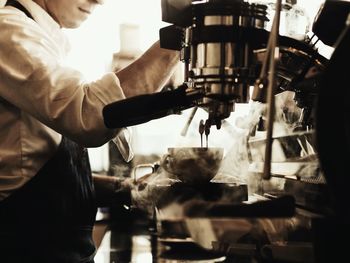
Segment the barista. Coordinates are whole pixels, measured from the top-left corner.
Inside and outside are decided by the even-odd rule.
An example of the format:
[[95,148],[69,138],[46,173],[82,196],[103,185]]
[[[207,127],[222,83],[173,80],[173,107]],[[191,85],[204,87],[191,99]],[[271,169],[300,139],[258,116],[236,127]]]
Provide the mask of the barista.
[[91,175],[88,157],[85,147],[94,147],[102,145],[112,139],[116,139],[126,159],[130,157],[123,129],[113,130],[105,128],[102,113],[103,107],[111,102],[135,95],[154,92],[160,89],[168,79],[179,59],[178,52],[160,49],[158,41],[134,63],[117,73],[111,72],[92,82],[86,81],[81,73],[73,69],[62,65],[61,62],[67,52],[67,41],[61,29],[78,27],[90,14],[98,4],[102,4],[103,0],[9,0],[4,8],[0,8],[0,26],[1,30],[0,47],[0,213],[0,262],[93,262],[95,248],[92,238],[92,229],[95,218],[97,200],[101,202],[101,196],[108,202],[114,197],[113,202],[130,202],[130,183],[126,181],[118,181],[113,177]]

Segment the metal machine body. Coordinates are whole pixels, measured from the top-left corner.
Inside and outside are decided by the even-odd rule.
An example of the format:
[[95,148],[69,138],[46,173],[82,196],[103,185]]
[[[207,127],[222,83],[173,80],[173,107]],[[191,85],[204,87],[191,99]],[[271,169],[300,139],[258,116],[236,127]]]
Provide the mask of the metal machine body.
[[[221,120],[227,118],[234,109],[234,102],[242,102],[247,103],[249,100],[249,88],[255,79],[257,71],[257,63],[253,47],[257,44],[255,40],[250,38],[248,35],[256,30],[264,28],[264,24],[267,19],[266,14],[266,7],[261,5],[249,5],[248,3],[233,1],[229,2],[215,3],[210,2],[193,5],[193,24],[185,30],[186,34],[184,48],[190,47],[189,69],[190,87],[204,90],[205,96],[198,106],[207,105],[209,114],[208,120],[211,125],[221,126]],[[188,61],[184,58],[185,63]]]
[[[171,9],[172,1],[163,1],[163,21],[173,23],[183,34],[183,39],[179,41],[182,45],[178,47],[182,52],[182,60],[185,64],[185,81],[189,89],[200,90],[204,97],[196,102],[197,106],[206,108],[209,114],[206,126],[216,125],[220,129],[222,120],[228,117],[233,110],[235,102],[248,102],[250,98],[249,91],[255,80],[259,69],[259,63],[253,49],[263,48],[266,42],[258,40],[254,33],[258,32],[267,39],[267,32],[263,30],[267,19],[266,6],[262,5],[249,4],[243,1],[195,1],[184,6],[182,10]],[[167,34],[172,27],[161,31],[161,43],[166,48],[168,47]],[[183,11],[186,15],[183,20],[179,20]]]
[[[181,50],[182,60],[185,64],[185,82],[189,90],[198,90],[204,98],[196,100],[195,105],[204,108],[208,111],[206,126],[216,125],[220,129],[222,120],[229,117],[234,108],[235,103],[247,103],[251,99],[262,102],[266,102],[266,89],[258,92],[255,89],[251,98],[252,88],[259,76],[262,65],[268,54],[268,40],[270,32],[265,29],[269,19],[267,11],[267,6],[259,4],[250,4],[244,1],[234,0],[182,1],[181,8],[175,8],[173,1],[162,0],[163,20],[174,25],[161,29],[160,35],[161,45],[165,48]],[[317,71],[322,71],[327,60],[320,56],[310,43],[300,41],[284,36],[279,36],[279,57],[277,63],[277,93],[286,90],[293,90],[294,86],[304,78],[311,68]],[[305,116],[303,120],[304,126],[309,125],[308,120],[311,100],[298,99],[300,106],[305,109]],[[303,98],[315,93],[311,90],[304,93]],[[174,46],[174,34],[178,31],[176,44]]]
[[[341,229],[347,234],[350,230],[347,219],[349,209],[343,210],[346,201],[346,189],[340,189],[339,193],[333,188],[341,186],[333,179],[328,177],[337,172],[341,179],[346,169],[340,172],[333,170],[336,160],[331,161],[326,152],[332,143],[323,143],[317,140],[327,132],[316,131],[316,127],[325,129],[326,117],[319,114],[326,112],[325,105],[318,104],[318,97],[321,87],[325,93],[324,75],[335,74],[338,65],[331,64],[332,73],[327,73],[328,60],[319,54],[315,46],[319,34],[320,39],[335,44],[340,35],[334,36],[335,31],[342,32],[345,27],[344,16],[350,12],[343,9],[349,7],[348,1],[327,1],[322,6],[313,27],[315,34],[309,39],[306,35],[304,41],[296,40],[289,37],[278,35],[278,55],[275,59],[276,67],[276,79],[274,95],[286,91],[294,92],[294,102],[302,112],[290,132],[283,135],[272,135],[270,142],[275,153],[270,159],[269,181],[261,180],[261,186],[258,193],[272,200],[287,195],[294,196],[296,207],[296,220],[306,221],[305,226],[309,229],[299,236],[294,237],[292,232],[289,241],[303,241],[312,245],[305,250],[312,252],[305,262],[330,262],[334,259],[341,258],[343,247],[339,240],[334,240],[336,233],[340,234]],[[206,109],[209,117],[205,123],[206,129],[212,125],[221,126],[221,121],[230,116],[236,102],[247,102],[251,99],[265,103],[267,102],[267,79],[261,79],[261,72],[269,52],[269,35],[264,26],[268,18],[265,6],[238,1],[211,0],[184,4],[179,12],[185,14],[183,22],[172,18],[180,16],[165,14],[165,21],[172,23],[182,32],[183,39],[178,47],[182,52],[185,65],[185,82],[189,90],[199,90],[203,97],[196,100],[195,105]],[[251,164],[255,169],[255,173],[259,176],[264,174],[264,161],[266,157],[267,137],[258,137],[254,131],[254,136],[250,136],[247,146]],[[342,13],[333,23],[328,21],[337,7]],[[337,29],[328,35],[322,29],[333,25]],[[171,5],[171,1],[163,1],[163,6]],[[323,149],[320,160],[318,149]],[[286,253],[293,247],[287,245]],[[252,95],[249,90],[255,85]],[[325,103],[327,95],[320,102]],[[333,234],[334,224],[338,224]],[[202,212],[202,216],[211,216]],[[341,44],[342,52],[345,44]],[[225,208],[218,206],[217,210]],[[338,182],[345,182],[343,178]],[[167,46],[166,39],[163,44]],[[328,242],[332,238],[334,242]]]
[[[347,176],[349,129],[347,99],[337,93],[341,90],[346,96],[347,70],[341,65],[349,56],[348,47],[350,32],[345,20],[350,11],[350,1],[326,1],[320,10],[313,27],[315,35],[302,41],[277,34],[276,49],[271,50],[269,43],[271,32],[265,29],[265,24],[269,19],[266,6],[238,0],[176,1],[162,0],[162,9],[163,21],[173,24],[160,30],[161,47],[181,51],[181,59],[185,64],[184,83],[174,91],[132,98],[109,105],[104,112],[107,126],[114,128],[137,124],[168,115],[176,111],[193,107],[203,107],[208,113],[207,121],[200,123],[199,132],[208,135],[211,126],[215,125],[219,129],[223,120],[229,117],[234,108],[235,103],[247,102],[252,99],[263,103],[267,103],[267,78],[262,78],[262,72],[268,64],[267,58],[272,56],[275,64],[275,86],[273,97],[285,91],[294,92],[294,102],[301,111],[299,118],[287,134],[259,137],[257,132],[266,132],[257,119],[247,140],[247,144],[250,163],[255,170],[251,173],[260,176],[261,182],[258,193],[272,200],[285,195],[294,196],[297,215],[306,220],[307,230],[302,237],[298,236],[293,241],[313,242],[313,257],[305,262],[333,262],[345,255],[346,248],[336,236],[342,233],[350,233],[347,187],[349,181]],[[315,44],[317,37],[335,47],[335,55],[329,61],[318,53]],[[272,155],[268,160],[270,167],[268,180],[263,180],[261,176],[264,172],[265,148],[269,139],[273,150],[278,150],[279,156]],[[213,210],[218,217],[218,211],[232,211],[237,208],[234,204],[223,206],[216,205],[210,210],[204,209],[198,212],[201,216],[211,217]],[[249,218],[259,218],[268,214],[261,214],[253,207],[247,207]],[[128,116],[116,116],[113,112],[127,112]],[[332,100],[333,110],[327,109],[328,100]],[[343,147],[338,155],[334,154],[337,146]],[[332,112],[334,118],[329,120],[326,112]],[[333,28],[328,36],[324,28]],[[336,78],[340,67],[341,78]],[[275,187],[274,182],[284,187]],[[267,114],[262,112],[261,119]],[[337,10],[342,14],[337,17]],[[335,37],[335,31],[340,32]],[[326,130],[331,123],[330,130]]]

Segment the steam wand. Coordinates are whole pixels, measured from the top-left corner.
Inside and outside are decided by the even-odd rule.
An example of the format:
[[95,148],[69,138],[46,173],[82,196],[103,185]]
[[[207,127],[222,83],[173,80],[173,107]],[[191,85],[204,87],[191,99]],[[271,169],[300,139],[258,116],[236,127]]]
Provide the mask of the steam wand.
[[186,136],[187,133],[190,125],[191,124],[196,112],[198,108],[199,107],[195,106],[192,111],[184,127],[181,132],[181,136],[184,136],[182,137]]
[[[276,10],[271,31],[268,42],[266,55],[259,78],[256,83],[255,94],[255,98],[258,98],[262,96],[262,92],[265,87],[267,82],[267,106],[268,104],[267,113],[267,127],[266,142],[264,164],[263,179],[269,180],[271,177],[271,167],[272,145],[273,140],[272,138],[273,132],[273,128],[275,113],[275,96],[274,98],[276,87],[276,67],[277,61],[279,57],[278,45],[279,27],[280,22],[281,0],[276,0]],[[268,62],[270,71],[268,75],[268,68],[267,66]]]

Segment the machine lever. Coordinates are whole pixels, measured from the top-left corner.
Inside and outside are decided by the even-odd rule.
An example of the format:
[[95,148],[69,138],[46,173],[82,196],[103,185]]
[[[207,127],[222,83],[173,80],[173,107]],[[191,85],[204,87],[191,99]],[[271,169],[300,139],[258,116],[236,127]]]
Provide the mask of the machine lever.
[[140,124],[172,114],[179,110],[183,110],[194,106],[195,101],[203,97],[202,91],[187,91],[187,87],[184,83],[175,90],[142,95],[132,97],[111,103],[107,105],[103,108],[103,112],[104,122],[107,128],[120,128]]

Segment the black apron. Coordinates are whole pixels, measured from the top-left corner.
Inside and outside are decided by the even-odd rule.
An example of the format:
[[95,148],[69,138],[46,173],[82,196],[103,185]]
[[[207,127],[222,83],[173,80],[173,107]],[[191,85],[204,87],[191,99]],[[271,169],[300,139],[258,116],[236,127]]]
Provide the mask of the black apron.
[[64,137],[55,154],[27,184],[0,203],[0,262],[43,262],[78,263],[87,262],[92,263],[95,252],[95,246],[92,239],[92,230],[95,219],[96,211],[94,191],[87,151]]
[[[90,166],[87,151],[75,143],[63,137],[55,155],[50,159],[28,183],[0,203],[0,262],[5,263],[23,262],[72,263],[92,263],[96,251],[92,236],[92,231],[97,209],[96,205]],[[34,19],[31,15],[19,2],[11,0],[5,4],[13,6],[24,12],[29,18]]]

